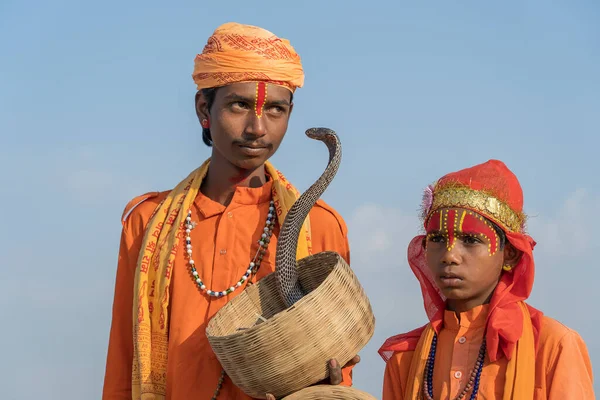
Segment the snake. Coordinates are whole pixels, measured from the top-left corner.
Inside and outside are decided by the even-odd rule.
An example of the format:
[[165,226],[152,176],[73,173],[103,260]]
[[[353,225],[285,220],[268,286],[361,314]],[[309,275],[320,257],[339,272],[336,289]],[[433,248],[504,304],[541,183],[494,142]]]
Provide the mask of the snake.
[[326,145],[329,151],[329,158],[327,166],[321,176],[297,199],[289,210],[281,227],[276,248],[275,279],[277,291],[288,309],[306,295],[298,278],[296,254],[299,235],[303,224],[311,209],[333,180],[339,168],[341,161],[341,143],[336,132],[328,128],[310,128],[304,132],[309,138],[321,141]]

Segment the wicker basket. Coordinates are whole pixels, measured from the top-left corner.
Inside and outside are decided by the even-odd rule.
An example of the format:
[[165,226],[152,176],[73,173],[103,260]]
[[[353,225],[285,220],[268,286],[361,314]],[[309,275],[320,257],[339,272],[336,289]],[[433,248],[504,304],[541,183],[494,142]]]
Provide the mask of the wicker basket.
[[355,275],[341,256],[334,252],[323,252],[301,259],[298,263],[300,283],[308,294],[287,310],[277,291],[274,274],[270,274],[245,290],[219,310],[207,326],[206,333],[212,349],[234,384],[251,397],[261,399],[269,392],[279,399],[328,378],[328,360],[335,358],[343,366],[366,345],[373,335],[375,322],[370,303]]
[[325,385],[316,385],[301,390],[283,398],[282,400],[376,400],[376,398],[365,392],[349,387]]

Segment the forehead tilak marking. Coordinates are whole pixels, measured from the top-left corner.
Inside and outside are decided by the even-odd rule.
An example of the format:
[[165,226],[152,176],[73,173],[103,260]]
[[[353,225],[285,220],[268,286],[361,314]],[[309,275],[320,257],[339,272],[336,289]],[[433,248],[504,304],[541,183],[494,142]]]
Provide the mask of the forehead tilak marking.
[[457,214],[456,210],[445,210],[445,220],[450,219],[450,223],[448,224],[449,228],[445,229],[448,236],[447,247],[448,251],[451,251],[455,247],[456,241],[457,227],[458,229],[456,215]]
[[267,84],[261,81],[256,83],[256,88],[255,109],[256,117],[261,118],[263,113],[263,109],[266,102],[267,96]]
[[467,225],[471,226],[473,231],[479,236],[486,239],[488,243],[488,252],[489,256],[493,256],[497,252],[499,248],[499,238],[497,233],[491,224],[482,216],[478,214],[471,211],[465,212],[469,217],[467,220]]
[[464,233],[465,229],[473,232],[478,236],[487,240],[488,244],[488,252],[489,256],[493,256],[499,249],[499,238],[497,233],[491,224],[483,217],[471,211],[464,210],[459,214],[458,210],[451,210],[446,209],[435,212],[431,217],[429,229],[436,229],[434,219],[437,216],[434,214],[439,214],[439,219],[438,224],[439,233],[431,233],[426,235],[428,239],[439,234],[446,237],[446,246],[448,251],[451,251],[455,246],[458,234]]

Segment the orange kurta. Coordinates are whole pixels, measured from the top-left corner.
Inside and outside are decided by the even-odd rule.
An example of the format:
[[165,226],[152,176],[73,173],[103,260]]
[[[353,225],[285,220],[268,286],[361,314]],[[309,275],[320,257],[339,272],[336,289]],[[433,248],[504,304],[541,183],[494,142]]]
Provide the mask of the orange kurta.
[[[230,204],[226,207],[199,193],[192,208],[193,218],[198,224],[191,235],[197,271],[207,286],[215,290],[225,290],[240,279],[257,250],[257,242],[263,230],[268,211],[272,181],[259,188],[237,187]],[[222,298],[209,297],[200,293],[189,273],[183,251],[179,251],[177,256],[171,284],[171,301],[167,374],[167,400],[210,399],[214,392],[221,370],[220,364],[211,349],[205,334],[206,324],[222,306],[242,291],[236,291]],[[131,400],[131,379],[133,354],[132,315],[134,273],[145,226],[154,210],[168,192],[163,192],[140,203],[125,220],[121,238],[109,345],[103,395],[103,400]],[[313,253],[329,250],[339,252],[349,263],[349,249],[346,226],[341,215],[320,200],[310,213]],[[275,252],[279,230],[277,225],[257,276],[258,280],[274,271]],[[250,399],[226,378],[219,398],[229,400]],[[343,385],[351,385],[351,368],[345,368]]]
[[[535,400],[548,399],[576,399],[587,400],[594,399],[592,367],[586,346],[579,334],[550,317],[543,317],[542,329],[540,334],[535,366]],[[488,308],[487,304],[460,314],[460,322],[454,312],[445,311],[443,326],[438,338],[433,381],[434,398],[439,399],[455,398],[463,389],[468,381],[470,373],[476,361],[483,338]],[[387,364],[384,379],[383,400],[403,400],[411,363],[414,351],[395,353]],[[492,363],[486,358],[481,376],[478,399],[502,399],[507,363],[506,357]]]

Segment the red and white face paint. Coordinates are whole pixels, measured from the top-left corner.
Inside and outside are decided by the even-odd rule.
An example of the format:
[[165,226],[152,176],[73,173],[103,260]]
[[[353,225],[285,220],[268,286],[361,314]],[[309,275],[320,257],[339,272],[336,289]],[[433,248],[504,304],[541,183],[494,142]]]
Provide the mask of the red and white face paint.
[[473,236],[484,239],[488,245],[488,251],[490,256],[494,255],[499,249],[500,240],[495,230],[488,220],[473,211],[453,208],[454,209],[442,209],[437,211],[431,215],[427,224],[427,240],[434,236],[440,236],[444,237],[448,251],[452,250],[456,244],[456,240],[462,237]]
[[263,114],[263,109],[267,99],[267,84],[264,82],[257,82],[256,85],[255,111],[257,118],[261,118]]

